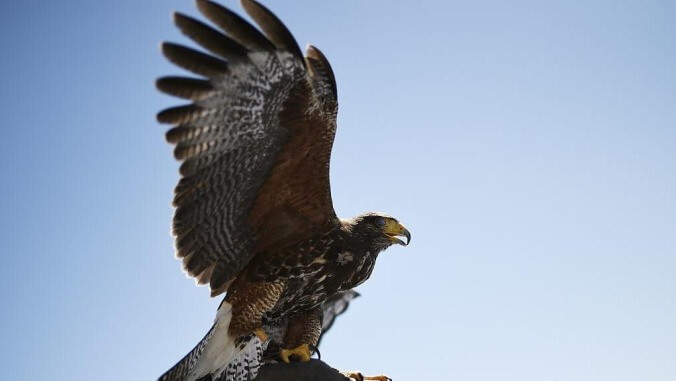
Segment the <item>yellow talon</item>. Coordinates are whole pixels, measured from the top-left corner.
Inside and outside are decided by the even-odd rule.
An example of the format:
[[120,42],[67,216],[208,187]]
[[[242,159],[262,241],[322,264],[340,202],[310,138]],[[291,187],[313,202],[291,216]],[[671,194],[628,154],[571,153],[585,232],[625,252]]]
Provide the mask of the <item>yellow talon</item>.
[[364,380],[369,380],[386,381],[392,381],[392,379],[384,375],[378,375],[376,376],[366,376],[365,375]]
[[280,348],[280,356],[282,360],[286,363],[290,363],[290,357],[295,356],[299,357],[301,362],[305,362],[309,361],[311,357],[311,353],[310,349],[309,344],[303,344],[293,349],[288,349]]
[[378,381],[392,381],[392,379],[384,375],[370,376],[364,376],[359,372],[343,372],[342,374],[348,378],[353,379],[357,381],[371,381],[369,380]]
[[261,328],[254,330],[254,334],[263,342],[264,342],[268,341],[269,335]]

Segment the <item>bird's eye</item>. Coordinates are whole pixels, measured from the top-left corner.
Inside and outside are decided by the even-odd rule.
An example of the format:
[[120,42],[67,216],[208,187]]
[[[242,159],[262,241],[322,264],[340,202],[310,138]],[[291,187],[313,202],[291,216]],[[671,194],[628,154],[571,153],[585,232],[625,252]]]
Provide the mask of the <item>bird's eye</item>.
[[386,224],[386,222],[384,218],[380,217],[376,220],[376,224],[380,227],[384,227]]

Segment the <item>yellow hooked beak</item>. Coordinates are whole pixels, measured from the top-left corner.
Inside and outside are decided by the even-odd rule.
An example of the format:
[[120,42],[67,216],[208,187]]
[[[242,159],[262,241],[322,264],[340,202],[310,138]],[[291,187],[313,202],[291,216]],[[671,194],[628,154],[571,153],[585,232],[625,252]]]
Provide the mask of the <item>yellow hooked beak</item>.
[[[403,246],[407,246],[410,242],[411,236],[410,232],[401,224],[397,221],[393,219],[386,219],[385,227],[384,225],[383,230],[384,232],[394,244],[399,244]],[[396,237],[406,237],[407,241],[405,243],[400,239]]]

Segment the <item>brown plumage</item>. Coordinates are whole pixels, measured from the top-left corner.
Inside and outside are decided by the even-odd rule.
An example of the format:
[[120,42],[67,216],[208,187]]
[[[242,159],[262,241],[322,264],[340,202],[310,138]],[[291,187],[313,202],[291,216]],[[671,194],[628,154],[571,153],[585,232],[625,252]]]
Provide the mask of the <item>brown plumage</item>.
[[[193,102],[159,112],[158,121],[175,125],[167,133],[167,140],[175,145],[174,156],[181,161],[181,179],[175,189],[173,233],[176,237],[176,253],[187,273],[201,284],[209,284],[212,296],[227,293],[217,321],[227,322],[227,336],[238,347],[255,332],[262,336],[266,328],[282,320],[288,321],[288,328],[281,344],[283,348],[293,349],[303,344],[316,345],[321,329],[321,307],[327,298],[356,286],[369,277],[378,253],[394,243],[403,243],[395,236],[410,236],[407,230],[393,218],[382,214],[368,213],[352,219],[340,220],[333,209],[329,180],[330,155],[336,129],[337,89],[334,74],[325,55],[310,45],[304,58],[292,34],[271,12],[253,0],[242,0],[243,7],[259,27],[261,32],[232,11],[208,0],[197,0],[197,7],[218,29],[181,14],[175,14],[174,21],[182,32],[211,54],[171,43],[162,44],[163,54],[175,64],[200,76],[200,78],[164,77],[157,81],[158,90]],[[222,371],[224,364],[207,364],[205,360],[197,363],[188,379]]]

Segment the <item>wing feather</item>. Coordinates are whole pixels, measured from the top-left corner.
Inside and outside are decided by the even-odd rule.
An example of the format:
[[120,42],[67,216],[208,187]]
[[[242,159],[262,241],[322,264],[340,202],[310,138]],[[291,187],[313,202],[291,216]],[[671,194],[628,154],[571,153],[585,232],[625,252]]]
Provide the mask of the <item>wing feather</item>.
[[205,78],[164,77],[157,81],[157,89],[194,102],[187,105],[169,108],[158,114],[158,121],[175,125],[166,134],[167,141],[175,145],[174,156],[182,162],[180,169],[182,177],[175,189],[173,232],[176,238],[176,251],[187,273],[202,283],[209,283],[213,295],[221,294],[256,252],[294,240],[299,240],[337,222],[331,199],[328,175],[329,159],[334,136],[337,107],[334,77],[327,60],[316,50],[308,51],[308,58],[303,58],[290,32],[271,12],[252,0],[243,0],[243,6],[264,33],[231,11],[209,0],[197,0],[198,9],[222,31],[177,12],[173,19],[183,33],[217,57],[178,44],[164,43],[162,49],[165,56],[179,66]]
[[187,47],[176,44],[166,42],[162,44],[162,51],[166,58],[175,64],[187,70],[199,75],[212,78],[227,73],[228,69],[227,63],[217,58]]
[[306,61],[308,62],[311,75],[315,78],[314,84],[321,88],[320,94],[325,95],[324,93],[328,93],[334,102],[337,100],[337,86],[334,73],[330,65],[328,60],[320,50],[312,45],[308,45],[306,52]]
[[206,80],[194,78],[171,76],[159,78],[156,82],[156,87],[162,92],[185,99],[196,101],[204,98],[210,94],[214,89],[210,82]]
[[185,105],[168,108],[158,113],[157,118],[160,123],[174,124],[183,123],[198,119],[208,112],[195,104]]
[[174,22],[179,28],[181,32],[209,51],[220,56],[228,60],[245,58],[248,52],[246,48],[234,40],[203,23],[195,19],[179,13],[174,13]]
[[218,4],[208,0],[197,0],[196,3],[198,8],[202,14],[234,39],[253,50],[262,51],[274,51],[274,45],[257,29],[237,14]]
[[265,7],[254,0],[242,0],[242,5],[248,14],[257,22],[258,26],[262,29],[269,40],[275,45],[277,49],[289,52],[302,61],[302,53],[294,37],[282,22],[270,11]]

